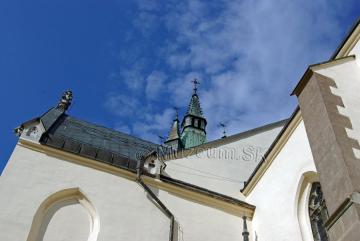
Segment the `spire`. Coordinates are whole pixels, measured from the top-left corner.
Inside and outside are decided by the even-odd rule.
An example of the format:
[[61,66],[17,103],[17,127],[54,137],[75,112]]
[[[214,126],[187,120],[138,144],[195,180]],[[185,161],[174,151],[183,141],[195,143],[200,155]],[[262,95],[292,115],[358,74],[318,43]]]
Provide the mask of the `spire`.
[[190,102],[188,106],[188,109],[186,114],[188,114],[199,117],[204,118],[204,116],[200,105],[200,101],[198,95],[195,93],[194,93],[191,98]]
[[174,108],[176,111],[176,115],[173,121],[173,123],[169,133],[169,135],[165,142],[163,143],[175,149],[177,149],[181,148],[180,133],[179,128],[178,109],[179,108],[174,107]]
[[194,85],[193,91],[194,91],[189,104],[188,109],[186,114],[188,115],[188,114],[199,117],[204,118],[202,110],[200,104],[199,96],[197,94],[197,86],[201,83],[196,79],[195,79],[191,81]]
[[200,145],[206,142],[206,132],[205,130],[207,122],[204,116],[201,108],[200,103],[199,97],[197,93],[197,87],[199,84],[199,80],[195,79],[191,81],[194,85],[193,91],[194,91],[191,97],[190,102],[188,106],[188,109],[182,121],[181,127],[182,127],[181,139],[183,147],[189,148]]
[[176,115],[175,119],[173,121],[172,127],[171,127],[169,135],[165,142],[167,142],[173,140],[178,139],[180,138],[179,127],[179,122],[178,115]]

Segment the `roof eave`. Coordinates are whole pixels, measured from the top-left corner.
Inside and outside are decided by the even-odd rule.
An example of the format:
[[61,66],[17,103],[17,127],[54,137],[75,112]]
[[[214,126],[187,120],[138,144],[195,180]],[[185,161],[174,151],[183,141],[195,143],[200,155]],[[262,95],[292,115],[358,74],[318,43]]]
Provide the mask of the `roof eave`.
[[309,65],[305,72],[296,86],[290,95],[294,95],[299,96],[305,87],[315,71],[325,68],[345,63],[349,61],[355,60],[355,55],[349,55],[351,56],[346,56],[332,60],[327,61],[318,63],[316,64]]

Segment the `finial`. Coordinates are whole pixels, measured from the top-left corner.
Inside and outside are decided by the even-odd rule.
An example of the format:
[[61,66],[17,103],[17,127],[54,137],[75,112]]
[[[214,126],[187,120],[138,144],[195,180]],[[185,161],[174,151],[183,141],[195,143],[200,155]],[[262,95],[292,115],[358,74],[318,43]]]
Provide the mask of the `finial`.
[[69,107],[71,105],[72,99],[73,98],[72,91],[70,90],[68,90],[64,92],[57,106],[57,108],[62,109],[64,111],[66,111]]
[[223,128],[223,134],[222,138],[226,138],[227,137],[226,132],[226,124],[222,123],[221,121],[218,125],[218,126]]
[[197,92],[197,87],[200,83],[195,77],[195,79],[191,81],[194,85],[193,91],[194,89],[194,94],[198,93]]
[[178,114],[179,110],[179,107],[173,106],[173,108],[175,111],[175,119],[173,120],[178,120],[179,118],[179,112]]

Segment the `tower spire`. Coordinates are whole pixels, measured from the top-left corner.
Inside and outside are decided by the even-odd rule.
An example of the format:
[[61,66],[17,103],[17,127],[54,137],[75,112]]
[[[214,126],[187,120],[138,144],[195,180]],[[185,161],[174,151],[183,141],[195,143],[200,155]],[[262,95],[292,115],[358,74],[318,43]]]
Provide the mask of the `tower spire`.
[[207,122],[204,116],[202,111],[198,94],[197,95],[198,85],[201,83],[196,79],[191,81],[194,85],[193,91],[194,91],[191,97],[187,112],[184,117],[181,125],[182,129],[181,138],[182,143],[185,148],[190,148],[195,146],[200,145],[206,142],[206,132],[205,130]]
[[180,137],[179,123],[178,114],[178,109],[177,107],[173,107],[176,113],[175,114],[175,118],[174,118],[172,126],[170,130],[168,138],[165,140],[164,144],[176,150],[181,148],[182,147]]

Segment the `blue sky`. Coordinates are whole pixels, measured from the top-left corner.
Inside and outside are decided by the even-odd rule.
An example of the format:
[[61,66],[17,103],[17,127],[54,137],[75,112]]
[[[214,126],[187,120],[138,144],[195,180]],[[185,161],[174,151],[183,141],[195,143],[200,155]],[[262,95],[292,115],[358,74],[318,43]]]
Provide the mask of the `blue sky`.
[[2,107],[0,150],[0,173],[18,140],[12,130],[24,121],[37,117],[56,104],[62,92],[67,89],[73,89],[75,99],[68,113],[73,116],[157,142],[159,135],[166,136],[174,114],[173,106],[181,107],[180,114],[185,112],[191,93],[191,79],[198,78],[201,82],[199,93],[203,109],[208,122],[208,139],[221,137],[221,130],[216,126],[220,121],[228,124],[228,134],[234,134],[241,131],[288,117],[296,106],[296,100],[288,95],[308,65],[328,59],[358,16],[360,8],[358,1],[345,0],[341,1],[309,0],[294,1],[282,0],[272,0],[172,1],[144,1],[107,0],[67,1],[62,0],[42,1],[37,0],[29,1],[12,0],[0,2],[0,80],[3,86],[0,98]]

